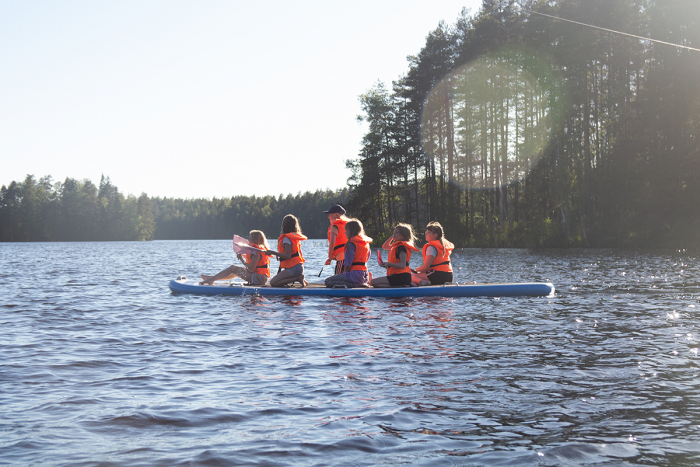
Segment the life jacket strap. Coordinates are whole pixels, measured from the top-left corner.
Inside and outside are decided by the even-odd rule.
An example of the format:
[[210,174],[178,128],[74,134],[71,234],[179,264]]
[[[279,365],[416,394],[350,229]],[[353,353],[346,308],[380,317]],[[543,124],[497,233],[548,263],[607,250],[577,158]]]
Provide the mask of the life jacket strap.
[[450,264],[450,261],[446,261],[441,263],[435,264],[431,264],[430,268],[438,266],[446,265]]
[[366,262],[354,262],[350,265],[353,266],[366,266]]
[[341,244],[334,246],[333,251],[337,250],[338,249],[342,248],[346,246],[346,243],[342,243],[344,244]]
[[299,257],[300,256],[299,252],[295,252],[297,253],[292,254],[290,258],[290,259],[295,257]]

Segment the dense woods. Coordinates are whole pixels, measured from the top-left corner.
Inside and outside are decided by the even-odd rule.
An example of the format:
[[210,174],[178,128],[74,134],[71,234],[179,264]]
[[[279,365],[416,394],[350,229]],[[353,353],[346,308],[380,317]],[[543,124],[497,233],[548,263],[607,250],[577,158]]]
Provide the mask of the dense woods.
[[533,11],[686,46],[700,48],[700,3],[690,0],[569,0],[527,1],[485,0],[480,11],[472,16],[464,11],[453,26],[443,23],[427,36],[424,48],[409,60],[408,69],[390,88],[379,82],[360,97],[363,113],[359,118],[369,124],[360,157],[346,163],[353,171],[351,209],[367,224],[370,236],[388,232],[396,221],[407,221],[421,228],[429,221],[438,220],[445,226],[447,234],[457,245],[492,247],[583,246],[676,247],[699,246],[700,203],[700,52],[642,40],[560,21],[529,12]]
[[76,180],[68,177],[64,182],[54,183],[51,176],[43,177],[37,181],[33,175],[27,175],[24,181],[11,183],[0,188],[0,241],[52,241],[71,240],[78,241],[101,240],[149,240],[153,238],[155,223],[152,201],[145,193],[137,198],[131,195],[126,197],[111,183],[108,177],[102,177],[99,186],[95,186],[90,180]]
[[121,194],[108,178],[103,176],[98,187],[89,180],[78,181],[70,178],[55,184],[50,177],[44,177],[37,181],[29,174],[23,182],[13,182],[0,190],[0,241],[87,241],[177,239],[217,239],[230,238],[235,233],[245,236],[253,229],[263,230],[271,239],[278,237],[283,216],[292,212],[299,217],[304,232],[312,238],[326,237],[327,219],[322,212],[335,203],[346,203],[349,197],[349,189],[319,191],[295,195],[255,197],[238,196],[228,199],[193,199],[151,198],[144,194],[137,198]]
[[335,202],[347,205],[351,214],[363,220],[370,236],[385,239],[398,221],[411,223],[421,231],[428,221],[441,221],[449,238],[459,246],[498,247],[699,247],[700,223],[700,52],[560,21],[534,12],[700,49],[700,5],[694,0],[485,0],[477,13],[463,11],[452,26],[442,23],[427,36],[425,46],[408,61],[407,71],[389,86],[379,82],[360,97],[362,115],[357,118],[368,125],[359,156],[345,163],[352,172],[348,188],[295,195],[188,200],[125,196],[103,176],[98,187],[88,180],[55,182],[49,177],[13,182],[0,191],[0,241],[123,240],[225,238],[257,228],[276,238],[282,216],[294,212],[309,237],[324,237],[328,222],[321,212]]

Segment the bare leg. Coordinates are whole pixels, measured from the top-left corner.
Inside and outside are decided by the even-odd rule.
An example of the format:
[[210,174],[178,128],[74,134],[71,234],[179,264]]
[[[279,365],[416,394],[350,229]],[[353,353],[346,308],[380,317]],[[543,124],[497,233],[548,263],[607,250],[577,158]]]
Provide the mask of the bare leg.
[[203,280],[199,285],[213,285],[214,282],[218,280],[226,280],[231,279],[234,277],[239,277],[246,280],[245,276],[247,271],[243,268],[238,266],[233,265],[212,276],[207,276],[203,275],[201,276]]
[[418,286],[426,286],[431,285],[431,283],[425,273],[412,273],[412,284]]
[[374,278],[370,280],[370,285],[373,287],[382,288],[387,287],[391,287],[391,285],[388,280],[388,276],[382,276],[380,277]]
[[296,282],[304,283],[304,275],[292,276],[289,270],[284,270],[275,276],[270,280],[270,285],[273,287],[279,287]]

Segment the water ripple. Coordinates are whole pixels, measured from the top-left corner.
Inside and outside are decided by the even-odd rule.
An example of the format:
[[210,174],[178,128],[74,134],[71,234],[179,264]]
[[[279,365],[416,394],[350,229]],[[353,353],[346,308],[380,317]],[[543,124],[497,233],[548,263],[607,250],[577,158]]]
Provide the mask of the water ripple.
[[[689,253],[606,250],[456,250],[456,280],[488,282],[553,281],[557,296],[544,298],[468,298],[330,299],[322,297],[202,297],[170,294],[166,284],[173,276],[214,272],[230,264],[232,257],[228,241],[0,244],[0,337],[1,463],[61,465],[487,465],[697,465],[700,461],[700,388],[696,312],[700,298],[700,260]],[[324,258],[324,242],[311,242],[305,253],[312,269]],[[39,280],[26,281],[30,269]]]

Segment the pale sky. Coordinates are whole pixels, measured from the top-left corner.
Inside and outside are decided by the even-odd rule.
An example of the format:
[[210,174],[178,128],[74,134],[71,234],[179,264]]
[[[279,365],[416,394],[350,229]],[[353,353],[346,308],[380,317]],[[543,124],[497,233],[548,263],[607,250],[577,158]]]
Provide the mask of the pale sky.
[[97,185],[103,173],[125,194],[189,198],[225,198],[237,195],[272,195],[341,188],[349,176],[344,160],[357,156],[365,128],[355,120],[361,111],[357,97],[380,80],[388,86],[408,70],[407,56],[418,54],[428,33],[442,20],[453,26],[464,6],[476,14],[482,0],[260,1],[97,0],[75,1],[1,0],[0,5],[0,185],[24,180],[25,176],[88,179]]

